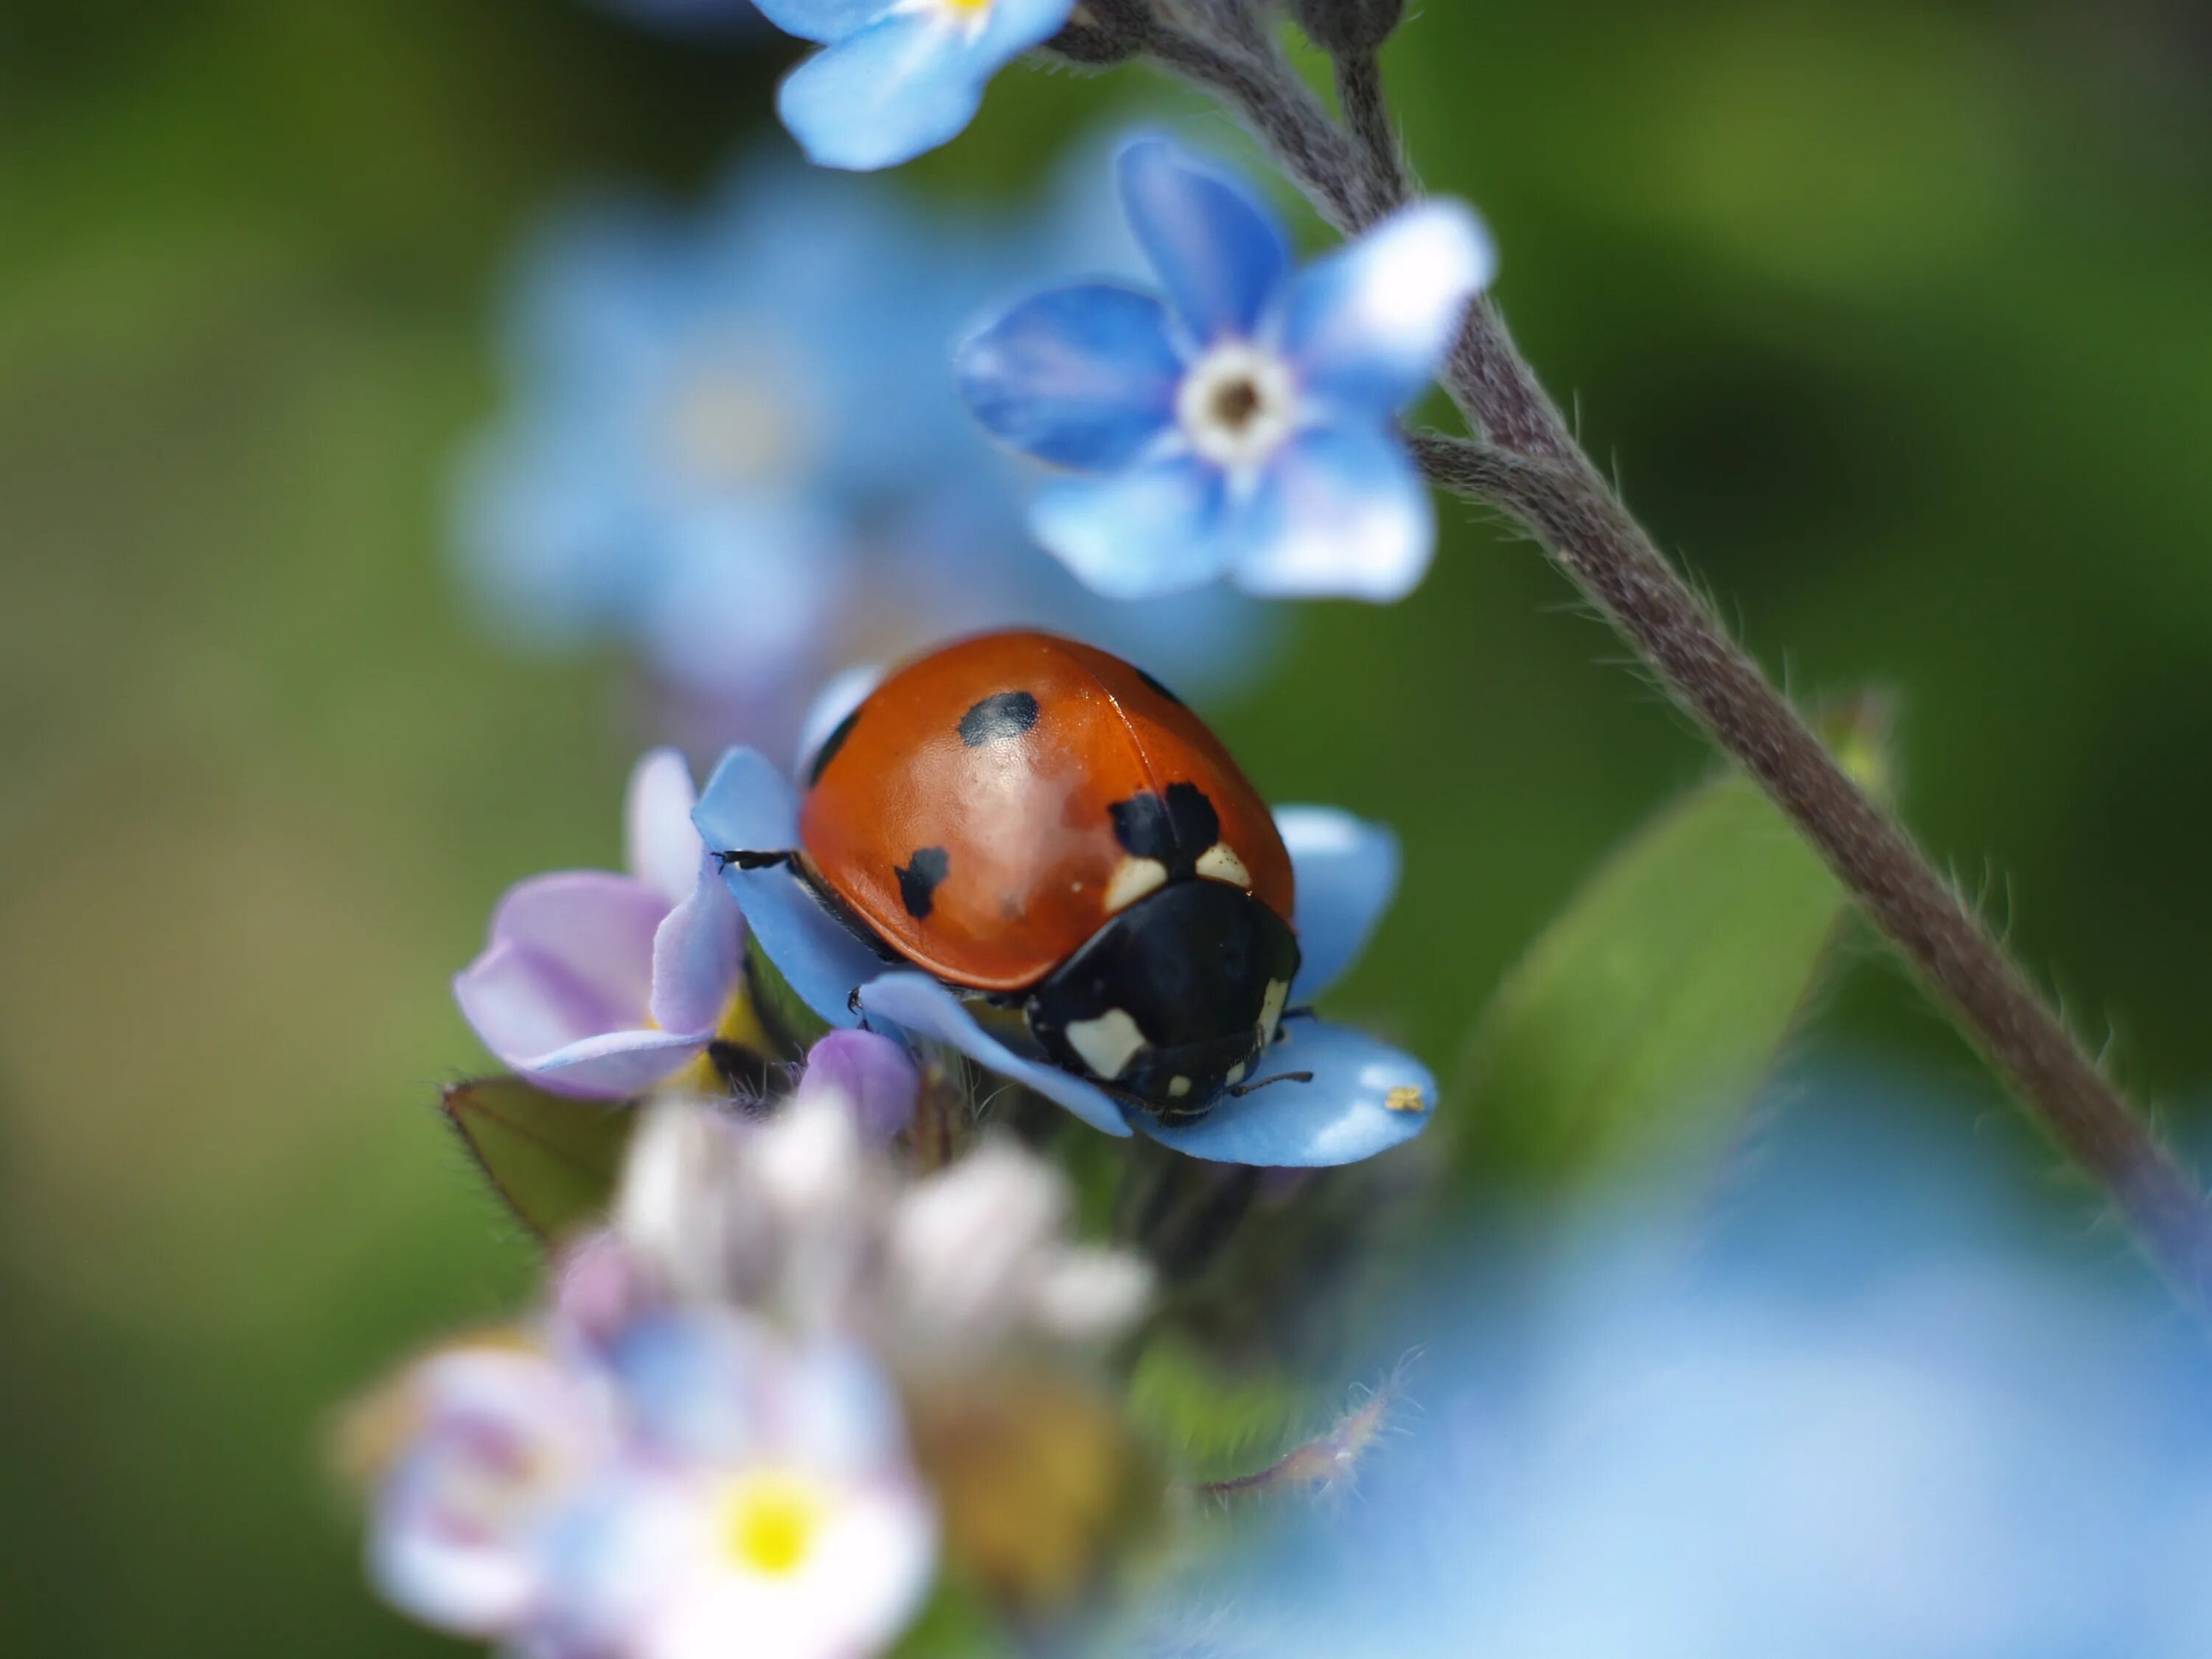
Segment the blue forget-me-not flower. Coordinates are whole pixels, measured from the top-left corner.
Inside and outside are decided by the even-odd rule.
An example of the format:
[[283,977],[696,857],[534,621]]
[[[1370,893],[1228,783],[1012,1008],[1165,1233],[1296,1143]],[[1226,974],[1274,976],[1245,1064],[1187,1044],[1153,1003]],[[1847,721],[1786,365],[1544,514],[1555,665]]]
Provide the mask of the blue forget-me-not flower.
[[867,171],[898,165],[952,139],[973,119],[989,78],[1012,59],[1060,32],[1074,8],[1075,0],[757,0],[760,11],[779,28],[824,47],[795,69],[779,90],[778,107],[784,122],[812,161],[825,167]]
[[1164,141],[1148,138],[1124,147],[1117,161],[1122,205],[1164,291],[1160,296],[1104,281],[1047,292],[1016,306],[970,336],[958,352],[959,386],[972,412],[1004,444],[1073,473],[1036,497],[1030,526],[1040,542],[1097,591],[1124,599],[1187,590],[1224,576],[1256,593],[1398,599],[1419,582],[1432,554],[1433,502],[1396,429],[1396,417],[1431,382],[1472,300],[1489,283],[1496,259],[1486,230],[1467,207],[1437,201],[1405,209],[1330,256],[1297,270],[1284,227],[1263,201],[1214,165]]

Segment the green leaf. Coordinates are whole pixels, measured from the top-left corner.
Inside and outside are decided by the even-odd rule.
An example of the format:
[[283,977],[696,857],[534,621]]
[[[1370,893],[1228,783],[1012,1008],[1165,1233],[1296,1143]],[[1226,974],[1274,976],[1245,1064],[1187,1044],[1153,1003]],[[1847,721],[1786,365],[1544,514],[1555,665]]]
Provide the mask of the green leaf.
[[1818,982],[1822,963],[1849,908],[1843,888],[1772,805],[1750,782],[1733,775],[1703,787],[1664,811],[1592,876],[1506,980],[1478,1024],[1456,1092],[1455,1115],[1466,1126],[1460,1170],[1483,1181],[1554,1194],[1694,1176],[1723,1152]]
[[624,1151],[635,1121],[635,1113],[624,1103],[570,1098],[549,1093],[509,1075],[463,1083],[446,1090],[441,1104],[495,1190],[526,1225],[550,1243],[606,1215],[611,1202]]

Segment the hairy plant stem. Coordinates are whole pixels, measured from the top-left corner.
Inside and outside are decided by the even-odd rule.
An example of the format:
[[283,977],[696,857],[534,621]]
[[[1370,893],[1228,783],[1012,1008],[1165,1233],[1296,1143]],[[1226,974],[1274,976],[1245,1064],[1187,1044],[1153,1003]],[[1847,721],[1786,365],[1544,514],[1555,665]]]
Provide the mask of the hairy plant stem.
[[[1674,700],[1778,804],[2059,1146],[2106,1190],[2149,1255],[2201,1316],[2212,1318],[2212,1219],[2200,1188],[2167,1152],[1976,915],[1902,827],[1857,786],[1716,615],[1662,554],[1588,458],[1486,297],[1473,307],[1441,379],[1481,441],[1419,435],[1413,446],[1429,477],[1449,490],[1510,513],[1632,645]],[[1239,112],[1325,219],[1352,235],[1416,197],[1371,53],[1346,58],[1335,65],[1344,125],[1331,118],[1272,40],[1261,50],[1167,32],[1154,48],[1164,64],[1215,93]]]

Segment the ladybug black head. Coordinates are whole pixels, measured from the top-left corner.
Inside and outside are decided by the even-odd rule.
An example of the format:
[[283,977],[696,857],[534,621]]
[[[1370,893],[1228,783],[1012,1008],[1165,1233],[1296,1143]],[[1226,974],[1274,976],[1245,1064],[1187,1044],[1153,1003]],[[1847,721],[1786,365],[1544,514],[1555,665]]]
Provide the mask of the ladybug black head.
[[1229,1088],[1241,1082],[1274,1035],[1301,958],[1292,931],[1272,909],[1235,884],[1201,878],[1171,883],[1121,912],[1030,995],[1024,1008],[1031,1031],[1054,1062],[1175,1120],[1200,1116]]

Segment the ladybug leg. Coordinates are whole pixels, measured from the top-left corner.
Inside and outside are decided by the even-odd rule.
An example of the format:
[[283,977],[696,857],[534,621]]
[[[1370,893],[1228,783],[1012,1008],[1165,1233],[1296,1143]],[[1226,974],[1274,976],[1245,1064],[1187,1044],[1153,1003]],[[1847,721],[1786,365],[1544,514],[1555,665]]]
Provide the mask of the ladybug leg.
[[796,854],[789,850],[766,852],[745,850],[716,851],[714,855],[721,868],[726,869],[732,866],[748,871],[782,866],[791,862]]
[[1285,1022],[1294,1019],[1314,1019],[1318,1018],[1317,1011],[1311,1004],[1285,1009],[1279,1017],[1279,1021]]
[[1283,1082],[1310,1083],[1314,1079],[1314,1073],[1304,1071],[1279,1073],[1254,1081],[1231,1085],[1224,1091],[1231,1097],[1240,1098],[1271,1085]]

